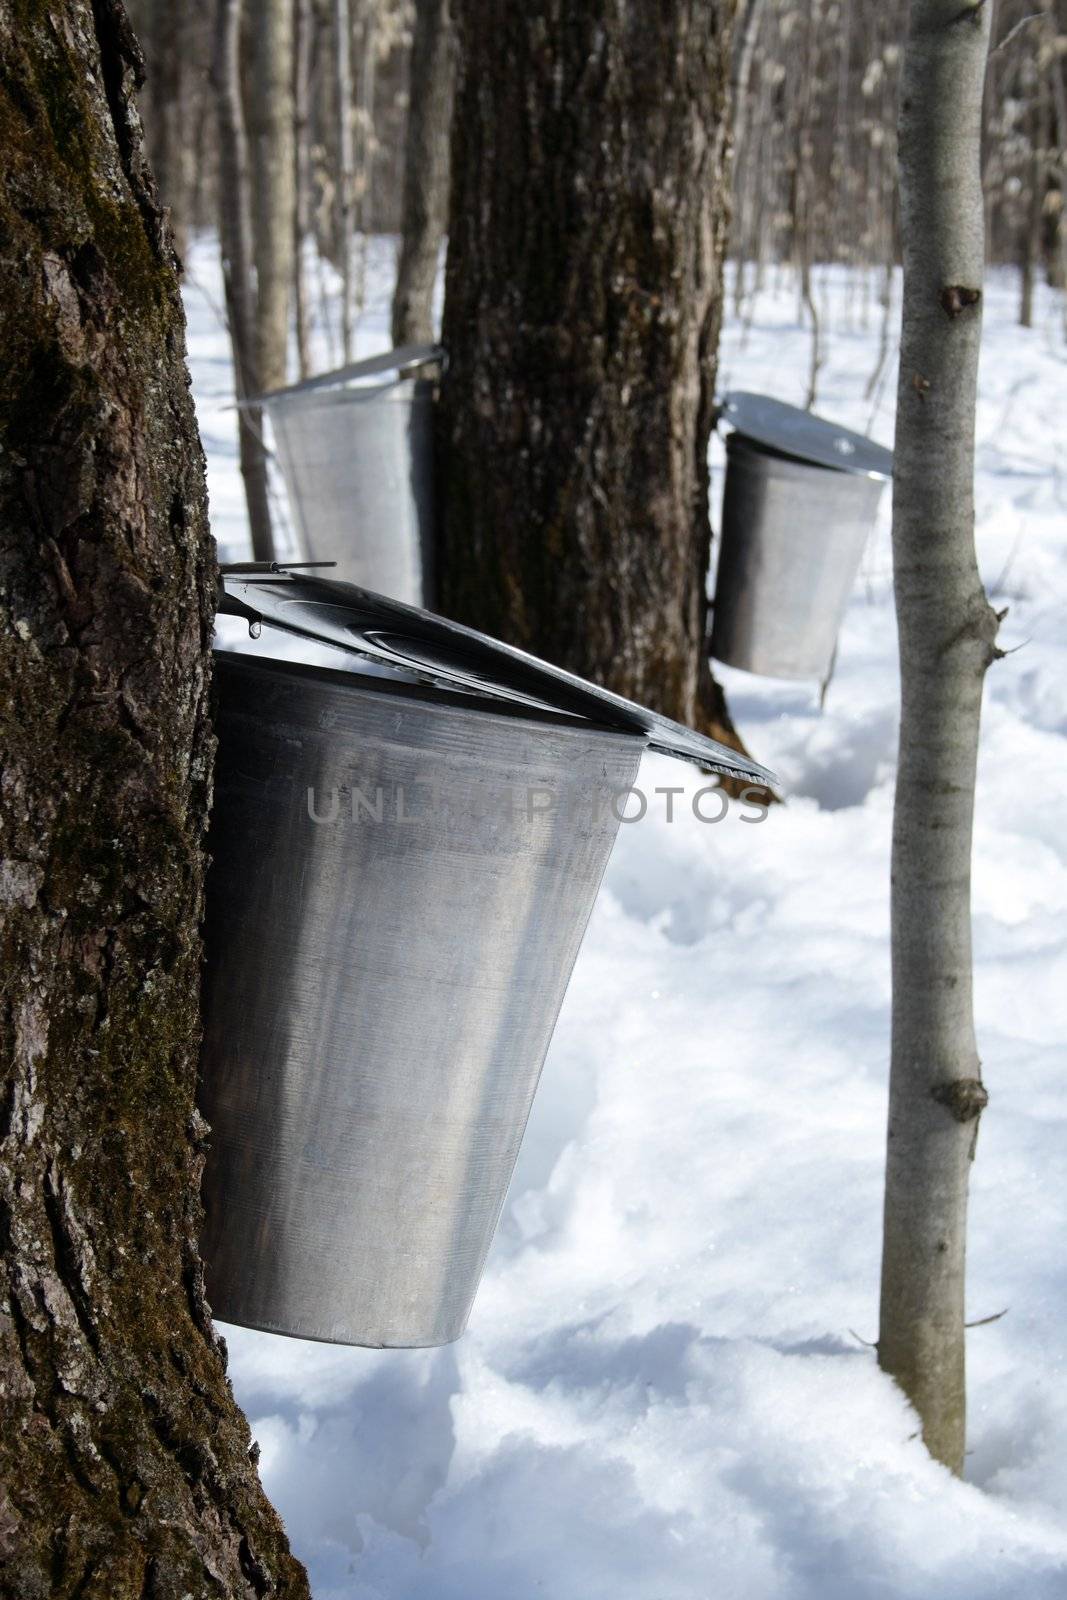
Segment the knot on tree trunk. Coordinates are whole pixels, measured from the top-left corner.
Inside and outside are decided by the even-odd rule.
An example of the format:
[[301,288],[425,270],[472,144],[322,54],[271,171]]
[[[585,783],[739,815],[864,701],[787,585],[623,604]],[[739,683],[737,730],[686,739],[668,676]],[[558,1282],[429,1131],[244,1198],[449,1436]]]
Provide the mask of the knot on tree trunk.
[[979,304],[982,290],[960,285],[950,285],[943,288],[939,297],[942,308],[951,318],[956,319],[964,310]]
[[946,1107],[956,1121],[964,1124],[978,1118],[988,1103],[988,1094],[982,1082],[976,1078],[964,1078],[936,1085],[930,1091],[932,1099]]

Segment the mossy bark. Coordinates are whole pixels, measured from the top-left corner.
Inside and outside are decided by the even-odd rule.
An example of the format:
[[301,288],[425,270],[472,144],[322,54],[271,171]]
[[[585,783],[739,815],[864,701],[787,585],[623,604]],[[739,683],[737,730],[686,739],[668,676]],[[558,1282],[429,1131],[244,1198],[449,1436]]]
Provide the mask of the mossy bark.
[[172,252],[144,159],[133,96],[140,55],[116,0],[6,0],[0,7],[0,239],[0,971],[0,1269],[0,1594],[22,1600],[306,1596],[306,1580],[262,1491],[203,1293],[197,1246],[204,1127],[195,1111],[204,825],[210,793],[211,741],[206,702],[214,576],[201,454],[185,370],[183,321]]
[[593,0],[579,7],[551,0],[501,8],[488,0],[455,0],[459,53],[444,331],[449,357],[443,408],[445,518],[441,556],[443,610],[677,718],[730,738],[725,706],[707,665],[705,588],[710,548],[707,453],[723,288],[722,263],[728,212],[726,97],[734,0]]

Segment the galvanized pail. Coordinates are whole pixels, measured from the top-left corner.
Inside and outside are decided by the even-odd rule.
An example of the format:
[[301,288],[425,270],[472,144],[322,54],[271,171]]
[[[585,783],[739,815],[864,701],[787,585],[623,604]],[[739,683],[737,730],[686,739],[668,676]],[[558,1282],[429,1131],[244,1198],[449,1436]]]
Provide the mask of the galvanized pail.
[[619,823],[610,802],[632,784],[644,745],[632,736],[454,701],[442,693],[236,655],[217,660],[219,745],[207,932],[203,1111],[214,1131],[205,1184],[207,1272],[212,1309],[223,1319],[311,1338],[375,1345],[436,1345],[462,1333],[511,1175],[545,1053]]
[[728,438],[720,552],[716,583],[710,652],[715,659],[751,672],[774,677],[825,681],[831,671],[838,633],[892,463],[891,454],[870,441],[792,407],[759,396],[728,395],[723,412],[736,429]]
[[[298,537],[309,560],[336,562],[336,576],[418,606],[432,605],[434,597],[434,409],[436,385],[430,378],[404,376],[442,357],[437,347],[405,347],[259,398],[270,418]],[[386,373],[387,381],[369,381]]]
[[[228,653],[216,656],[218,745],[207,901],[201,1108],[212,1128],[204,1182],[206,1221],[202,1244],[210,1303],[219,1318],[301,1337],[375,1346],[436,1346],[463,1332],[502,1205],[554,1024],[642,753],[653,739],[758,782],[770,776],[723,748],[468,630],[336,583],[273,576],[230,583],[229,606],[238,613],[412,668],[433,682],[401,681]],[[571,714],[535,701],[556,692]],[[581,715],[584,694],[600,720]]]

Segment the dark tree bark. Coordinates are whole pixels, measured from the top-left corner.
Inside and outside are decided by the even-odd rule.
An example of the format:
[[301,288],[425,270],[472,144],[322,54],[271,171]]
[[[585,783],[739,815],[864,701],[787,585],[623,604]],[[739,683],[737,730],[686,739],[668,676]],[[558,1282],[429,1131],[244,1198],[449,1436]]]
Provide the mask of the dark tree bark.
[[455,75],[455,52],[448,0],[416,0],[409,78],[410,87],[404,172],[402,235],[392,313],[392,335],[395,346],[433,341],[433,296],[439,252],[447,226],[450,173],[450,137]]
[[210,794],[211,742],[206,703],[214,572],[201,454],[184,364],[184,331],[173,253],[144,160],[132,94],[140,57],[118,0],[9,0],[0,7],[0,123],[5,179],[0,205],[0,682],[0,971],[0,1260],[4,1285],[0,1309],[0,1594],[20,1600],[164,1600],[307,1595],[306,1581],[262,1492],[204,1298],[197,1246],[204,1125],[195,1111],[204,825]]
[[445,611],[686,721],[727,736],[724,706],[707,667],[705,586],[710,544],[707,455],[722,294],[722,257],[728,214],[726,97],[734,0],[595,0],[578,7],[551,0],[501,8],[487,0],[457,0],[459,51],[444,337],[451,361],[444,385],[443,451],[446,499],[441,568]]

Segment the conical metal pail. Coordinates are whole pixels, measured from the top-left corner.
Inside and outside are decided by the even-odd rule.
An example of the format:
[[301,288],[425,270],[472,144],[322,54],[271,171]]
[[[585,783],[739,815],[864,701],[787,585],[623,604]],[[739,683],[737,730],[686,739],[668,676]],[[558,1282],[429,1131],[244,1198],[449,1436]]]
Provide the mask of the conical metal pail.
[[442,1344],[462,1333],[503,1202],[535,1088],[576,955],[643,750],[653,748],[762,787],[775,779],[743,756],[656,713],[462,625],[346,584],[251,562],[225,574],[219,610],[245,619],[255,640],[264,627],[343,650],[360,669],[346,672],[231,653],[216,656],[217,756],[207,898],[201,1108],[212,1128],[203,1184],[206,1218],[202,1244],[210,1303],[222,1319],[304,1337],[378,1346]]
[[437,1345],[463,1332],[507,1189],[543,1060],[619,823],[612,801],[633,784],[644,740],[570,718],[350,674],[226,654],[216,659],[218,756],[210,852],[201,1108],[212,1129],[204,1186],[206,1224],[202,1246],[212,1311],[224,1320],[309,1338],[377,1346]]
[[[433,605],[435,518],[434,447],[435,381],[403,376],[405,365],[415,371],[442,356],[436,347],[415,348],[415,361],[410,348],[359,363],[259,398],[270,419],[298,537],[309,560],[335,562],[335,576],[417,606]],[[369,376],[389,370],[390,358],[396,370],[387,382],[367,382]]]
[[765,676],[825,681],[831,670],[840,626],[892,464],[891,454],[871,441],[799,410],[758,395],[727,396],[725,416],[736,428],[727,439],[727,465],[710,652],[716,660]]

